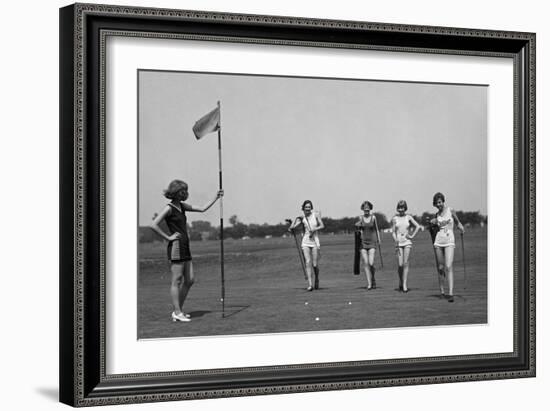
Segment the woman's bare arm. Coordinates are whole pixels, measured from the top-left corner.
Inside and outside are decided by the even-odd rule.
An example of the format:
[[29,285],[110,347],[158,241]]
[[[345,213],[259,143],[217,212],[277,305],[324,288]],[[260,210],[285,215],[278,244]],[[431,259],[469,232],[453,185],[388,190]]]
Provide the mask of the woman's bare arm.
[[202,207],[198,207],[183,203],[186,211],[193,212],[204,212],[211,208],[219,198],[223,197],[224,192],[222,191],[224,190],[219,190],[213,200],[212,200],[206,204]]
[[179,233],[176,233],[170,236],[166,233],[160,228],[160,224],[166,217],[171,211],[170,207],[168,204],[161,212],[161,213],[156,216],[150,224],[149,227],[164,239],[167,241],[171,241],[179,238]]
[[392,237],[394,241],[395,242],[397,243],[398,241],[396,233],[397,229],[396,222],[396,220],[394,216],[391,221],[391,225]]
[[413,233],[410,236],[411,239],[415,237],[415,236],[421,228],[417,221],[411,216],[408,217],[410,217],[409,220],[415,228]]
[[321,230],[325,227],[323,222],[320,216],[321,215],[316,214],[316,218],[319,225],[318,226],[318,227],[312,229],[311,231],[313,232]]
[[456,213],[453,209],[451,209],[451,213],[453,218],[455,221],[457,225],[457,227],[463,234],[465,230],[464,227],[460,221]]

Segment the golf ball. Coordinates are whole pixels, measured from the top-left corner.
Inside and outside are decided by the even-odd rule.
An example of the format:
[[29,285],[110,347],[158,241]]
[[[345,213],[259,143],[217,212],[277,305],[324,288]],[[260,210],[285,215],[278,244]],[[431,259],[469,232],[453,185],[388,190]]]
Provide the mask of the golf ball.
[[305,305],[308,305],[308,302],[305,302]]
[[319,321],[319,317],[317,317],[316,316],[315,321]]
[[219,300],[222,302],[225,300],[222,298]]
[[349,305],[352,305],[352,302],[348,302]]

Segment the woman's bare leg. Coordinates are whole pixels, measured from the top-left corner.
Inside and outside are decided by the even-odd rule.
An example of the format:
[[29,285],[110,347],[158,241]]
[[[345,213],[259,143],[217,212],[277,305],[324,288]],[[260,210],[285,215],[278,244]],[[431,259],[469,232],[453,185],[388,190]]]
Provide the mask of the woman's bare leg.
[[183,263],[183,280],[180,284],[179,297],[179,303],[180,309],[183,313],[183,306],[188,293],[191,287],[194,283],[194,275],[193,266],[191,261],[187,261]]
[[396,250],[398,262],[398,268],[399,286],[399,290],[403,290],[403,248],[398,246]]
[[367,281],[367,289],[371,289],[372,287],[372,274],[371,272],[369,259],[368,252],[366,249],[361,249],[361,257],[363,261],[365,273]]
[[449,291],[449,296],[452,297],[454,296],[454,272],[453,268],[454,252],[454,248],[452,247],[446,247],[445,252],[445,266],[447,273],[448,277]]
[[403,250],[403,289],[406,293],[408,290],[408,282],[409,264],[409,260],[411,249],[411,247],[404,247]]
[[172,276],[171,280],[170,293],[172,303],[176,314],[181,314],[180,295],[180,290],[182,281],[183,283],[183,279],[184,263],[171,263],[171,270]]
[[320,256],[320,252],[319,248],[315,247],[311,249],[312,255],[312,263],[315,280],[314,278],[314,288],[317,289],[319,288],[319,269],[318,264]]
[[312,288],[313,287],[312,278],[312,255],[311,248],[307,247],[303,247],[302,250],[304,255],[306,268],[306,272],[308,283],[308,288]]
[[375,272],[374,261],[375,253],[376,249],[372,248],[368,250],[368,264],[370,268],[372,284],[372,288],[376,288]]
[[445,295],[444,285],[445,277],[445,254],[442,248],[436,247],[435,249],[437,264],[438,273],[438,277],[440,292],[441,295]]

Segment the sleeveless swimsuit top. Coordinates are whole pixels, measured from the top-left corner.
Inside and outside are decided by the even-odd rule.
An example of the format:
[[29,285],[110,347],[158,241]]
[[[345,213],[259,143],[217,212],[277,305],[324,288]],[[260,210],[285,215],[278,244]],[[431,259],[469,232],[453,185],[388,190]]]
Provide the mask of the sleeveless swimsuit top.
[[396,246],[401,247],[412,246],[412,241],[406,236],[409,232],[410,224],[411,224],[410,220],[412,217],[407,214],[403,216],[395,215],[394,218],[395,232],[397,239],[398,245]]
[[312,233],[311,230],[319,227],[317,216],[313,212],[307,217],[303,216],[302,221],[304,229],[304,234],[302,238],[302,244],[301,242],[302,247],[313,247],[320,248],[320,243],[319,239],[318,232],[316,231]]
[[444,247],[449,246],[454,246],[455,244],[454,231],[453,233],[454,225],[454,221],[452,213],[450,208],[446,207],[441,214],[436,216],[437,223],[439,230],[436,235],[434,243],[434,246]]
[[167,204],[170,208],[170,213],[165,217],[165,221],[169,230],[170,234],[178,233],[181,235],[180,242],[188,243],[189,241],[187,230],[187,220],[185,212],[184,206],[181,202],[179,209],[171,203]]
[[360,217],[359,226],[361,230],[362,243],[364,246],[368,245],[372,245],[376,244],[377,240],[376,235],[376,228],[374,216],[370,215],[368,223],[364,215]]

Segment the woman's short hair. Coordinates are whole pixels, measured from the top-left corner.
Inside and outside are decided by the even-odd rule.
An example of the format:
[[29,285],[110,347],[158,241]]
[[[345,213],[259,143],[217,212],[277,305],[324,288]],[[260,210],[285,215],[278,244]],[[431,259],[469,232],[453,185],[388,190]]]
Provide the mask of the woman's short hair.
[[171,200],[175,198],[178,193],[183,189],[187,190],[188,189],[188,185],[184,181],[176,179],[176,180],[171,181],[167,189],[165,189],[163,193],[166,198]]
[[440,192],[438,192],[434,194],[433,199],[433,206],[435,206],[438,200],[441,200],[444,204],[445,200],[445,196]]
[[406,212],[408,210],[408,206],[406,201],[404,200],[399,200],[397,204],[396,209],[403,208],[404,208]]
[[313,206],[312,201],[308,200],[305,200],[302,205],[301,208],[303,210],[304,210],[306,205],[309,204],[313,210]]
[[361,210],[366,210],[364,209],[368,207],[369,210],[372,210],[373,208],[373,204],[369,201],[364,201],[361,205]]

